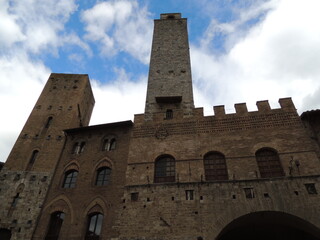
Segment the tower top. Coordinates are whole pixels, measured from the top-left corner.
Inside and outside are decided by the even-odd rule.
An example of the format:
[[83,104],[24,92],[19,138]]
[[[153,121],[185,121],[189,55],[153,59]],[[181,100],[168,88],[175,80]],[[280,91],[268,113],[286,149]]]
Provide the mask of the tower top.
[[153,114],[163,112],[164,114],[169,111],[170,115],[170,118],[175,115],[175,112],[182,112],[183,116],[186,117],[190,116],[194,107],[193,96],[191,73],[190,59],[187,26],[187,18],[181,18],[181,13],[165,13],[160,15],[160,19],[154,20],[154,29],[150,64],[145,112],[145,120],[153,120]]
[[169,20],[176,19],[181,19],[181,13],[162,13],[164,14],[160,14],[160,19],[171,19]]

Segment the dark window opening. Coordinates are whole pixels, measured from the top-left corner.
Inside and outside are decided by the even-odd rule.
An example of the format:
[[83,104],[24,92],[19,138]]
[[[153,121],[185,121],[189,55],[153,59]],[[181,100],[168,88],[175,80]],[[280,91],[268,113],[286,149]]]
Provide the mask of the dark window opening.
[[309,194],[314,195],[312,194],[317,194],[317,191],[314,183],[308,183],[310,184],[305,184],[306,189],[308,193]]
[[49,128],[50,124],[51,125],[53,118],[54,117],[49,117],[47,120],[45,127],[45,128]]
[[173,119],[173,110],[172,109],[168,109],[166,110],[166,114],[165,118],[166,120],[171,119]]
[[0,228],[0,239],[3,240],[10,240],[11,238],[11,231],[8,229]]
[[101,229],[102,229],[103,215],[100,213],[94,213],[88,217],[88,224],[86,233],[85,240],[98,240],[100,239]]
[[168,155],[166,155],[157,159],[155,163],[155,175],[154,182],[157,183],[170,182],[174,182],[175,180],[175,159],[172,157]]
[[63,185],[63,188],[74,188],[76,183],[78,172],[79,171],[73,170],[69,170],[71,171],[67,171],[65,174]]
[[15,197],[14,196],[13,200],[11,204],[11,207],[14,207],[12,208],[16,207],[17,204],[20,198],[19,195],[19,193],[17,193]]
[[116,139],[114,138],[110,138],[112,139],[106,138],[108,139],[104,139],[102,149],[104,151],[110,151],[115,149],[116,147]]
[[131,193],[131,201],[138,201],[139,197],[139,193],[137,192],[133,192],[135,193]]
[[110,181],[111,173],[111,169],[107,167],[102,167],[98,169],[97,172],[96,185],[98,186],[102,186],[108,184]]
[[77,142],[74,144],[72,153],[75,154],[79,154],[83,152],[84,150],[85,144],[84,140],[83,142]]
[[205,177],[206,181],[215,180],[228,180],[228,176],[226,162],[224,155],[218,152],[209,152],[211,153],[207,153],[204,157],[204,161]]
[[187,190],[185,191],[186,195],[186,200],[193,200],[194,198],[194,190]]
[[45,238],[45,240],[58,240],[61,227],[63,223],[65,216],[66,215],[62,212],[55,212],[51,214],[51,216],[50,221],[47,234]]
[[268,149],[264,148],[259,150],[256,153],[256,158],[261,177],[263,178],[267,178],[278,177],[284,176],[284,172],[280,162],[280,160],[277,152],[271,149]]
[[31,170],[32,167],[37,157],[39,152],[38,150],[35,150],[33,151],[31,156],[26,170],[28,171]]
[[255,197],[254,193],[254,189],[252,188],[244,188],[245,195],[247,199],[253,199]]

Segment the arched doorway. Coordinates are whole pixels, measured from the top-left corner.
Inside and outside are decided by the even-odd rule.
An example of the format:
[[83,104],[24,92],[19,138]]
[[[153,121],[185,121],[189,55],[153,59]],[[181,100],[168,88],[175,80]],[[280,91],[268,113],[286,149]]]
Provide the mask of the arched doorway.
[[3,240],[10,240],[11,238],[11,231],[7,229],[1,228],[0,229],[0,239]]
[[234,220],[225,227],[221,232],[216,239],[219,240],[243,239],[248,240],[291,240],[320,240],[320,229],[319,229],[310,223],[298,217],[283,212],[263,211],[261,212],[256,212],[245,215],[238,218]]

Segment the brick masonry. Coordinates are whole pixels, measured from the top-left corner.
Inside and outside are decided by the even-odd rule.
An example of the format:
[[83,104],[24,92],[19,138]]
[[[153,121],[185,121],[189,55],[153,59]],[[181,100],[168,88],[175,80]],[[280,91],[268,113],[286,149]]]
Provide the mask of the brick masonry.
[[[90,214],[99,213],[103,215],[100,240],[194,240],[201,236],[203,240],[219,238],[236,227],[244,227],[251,221],[266,223],[271,219],[280,226],[285,225],[305,232],[320,240],[319,200],[320,178],[319,122],[320,110],[308,111],[299,116],[290,97],[279,99],[280,108],[271,110],[268,101],[257,101],[257,111],[248,112],[245,102],[235,104],[235,113],[226,115],[224,106],[213,106],[214,116],[203,116],[203,108],[194,108],[193,101],[190,60],[186,19],[176,14],[161,14],[161,19],[155,20],[155,29],[151,57],[145,113],[135,115],[134,122],[128,121],[88,126],[94,104],[94,100],[88,76],[77,74],[51,74],[44,89],[0,174],[0,229],[11,230],[11,240],[30,239],[38,240],[46,238],[52,213],[59,212],[66,213],[59,234],[59,239],[67,240],[85,239]],[[256,159],[256,152],[263,148],[275,149],[285,176],[262,178]],[[212,151],[221,153],[225,157],[227,172],[225,180],[208,181],[205,177],[204,156]],[[173,156],[175,168],[174,182],[155,183],[155,160],[162,155]],[[96,186],[97,170],[101,167],[111,168],[110,179],[106,185]],[[63,185],[66,174],[70,170],[76,170],[78,174],[74,187],[64,189]],[[113,148],[104,148],[105,139],[114,139],[116,143]],[[39,152],[35,162],[30,165],[30,157],[35,150]],[[75,152],[75,145],[83,144],[83,151]],[[53,119],[49,128],[45,127],[49,117]]]

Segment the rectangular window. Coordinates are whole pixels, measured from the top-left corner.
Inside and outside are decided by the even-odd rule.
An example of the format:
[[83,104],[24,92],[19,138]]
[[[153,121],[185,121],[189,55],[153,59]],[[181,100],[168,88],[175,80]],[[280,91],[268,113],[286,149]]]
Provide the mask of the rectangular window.
[[193,200],[194,198],[194,190],[187,190],[185,191],[186,195],[186,200]]
[[306,189],[308,193],[309,194],[313,194],[311,195],[316,194],[317,194],[317,191],[314,183],[308,183],[310,184],[305,184]]
[[255,197],[254,193],[254,189],[252,188],[244,188],[245,195],[247,199],[251,199]]
[[139,195],[139,193],[137,192],[133,192],[135,193],[131,193],[131,201],[138,201]]

